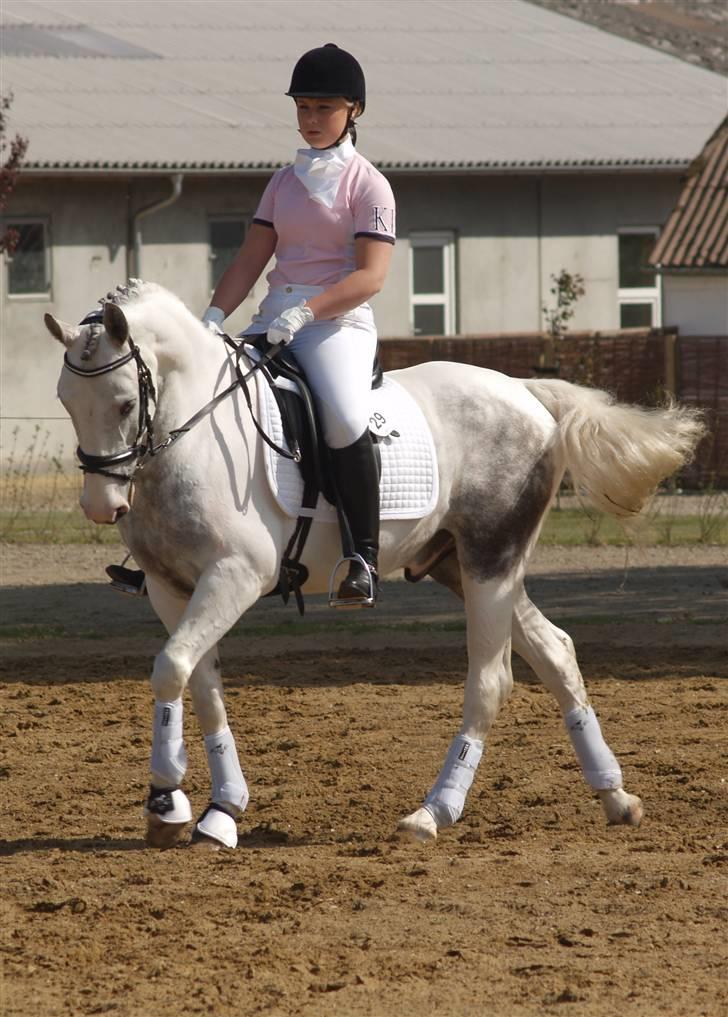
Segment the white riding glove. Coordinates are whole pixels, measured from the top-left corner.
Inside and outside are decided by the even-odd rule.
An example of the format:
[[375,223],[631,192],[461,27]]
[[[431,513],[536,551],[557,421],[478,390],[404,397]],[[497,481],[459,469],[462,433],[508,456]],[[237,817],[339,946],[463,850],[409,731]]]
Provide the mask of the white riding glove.
[[220,335],[224,334],[222,327],[226,316],[223,310],[215,306],[209,306],[203,315],[201,321],[209,330],[215,334]]
[[297,306],[287,309],[272,321],[267,330],[267,340],[269,344],[276,345],[282,343],[286,345],[291,342],[297,332],[305,325],[313,322],[315,316],[304,300]]

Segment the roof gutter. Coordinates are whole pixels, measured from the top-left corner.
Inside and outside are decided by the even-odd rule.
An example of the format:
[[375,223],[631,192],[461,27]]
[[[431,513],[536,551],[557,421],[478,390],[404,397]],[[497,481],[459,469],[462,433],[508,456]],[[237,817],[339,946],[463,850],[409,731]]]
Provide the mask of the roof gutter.
[[[389,175],[421,175],[466,176],[489,175],[547,175],[623,173],[682,173],[690,166],[690,159],[649,163],[644,162],[563,163],[555,164],[550,162],[526,164],[510,163],[476,164],[392,164],[385,161],[372,160],[379,170]],[[92,174],[96,177],[112,177],[128,179],[138,177],[169,177],[170,173],[198,177],[266,177],[282,167],[284,162],[253,165],[161,167],[151,166],[23,166],[23,177],[49,177],[84,178]]]
[[682,266],[658,263],[652,266],[655,272],[662,275],[675,275],[686,276],[690,275],[711,276],[723,276],[728,275],[728,264],[721,266],[712,265],[700,266]]
[[142,219],[163,209],[175,203],[181,195],[183,183],[183,174],[177,173],[170,178],[172,188],[171,192],[167,197],[142,208],[132,215],[129,221],[129,241],[127,245],[127,279],[141,278],[141,260],[142,240],[140,224]]

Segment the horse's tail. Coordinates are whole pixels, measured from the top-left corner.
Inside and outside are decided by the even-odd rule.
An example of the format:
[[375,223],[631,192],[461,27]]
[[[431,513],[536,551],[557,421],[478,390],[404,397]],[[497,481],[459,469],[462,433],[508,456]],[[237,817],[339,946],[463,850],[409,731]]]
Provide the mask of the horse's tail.
[[699,410],[673,404],[653,409],[619,403],[608,393],[575,385],[562,380],[524,380],[526,387],[546,408],[558,423],[561,448],[576,491],[597,508],[612,515],[625,517],[637,515],[648,503],[658,484],[691,460],[696,447],[706,430]]

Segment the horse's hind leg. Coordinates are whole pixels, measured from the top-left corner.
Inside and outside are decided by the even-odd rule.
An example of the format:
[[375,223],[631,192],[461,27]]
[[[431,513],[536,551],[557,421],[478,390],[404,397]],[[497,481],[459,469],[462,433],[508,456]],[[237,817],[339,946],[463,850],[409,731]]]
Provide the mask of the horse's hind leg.
[[451,744],[444,764],[422,807],[400,821],[398,828],[421,840],[434,839],[439,829],[452,825],[460,818],[483,751],[484,741],[501,707],[511,692],[513,682],[510,664],[510,635],[515,587],[514,575],[481,583],[462,573],[462,584],[467,620],[468,671],[465,689],[463,723],[460,731]]
[[598,793],[608,821],[614,824],[639,825],[643,814],[642,804],[639,798],[625,792],[622,787],[622,773],[617,761],[603,738],[598,720],[589,703],[571,637],[547,620],[522,589],[514,607],[512,636],[513,648],[533,669],[539,678],[556,698],[585,779]]

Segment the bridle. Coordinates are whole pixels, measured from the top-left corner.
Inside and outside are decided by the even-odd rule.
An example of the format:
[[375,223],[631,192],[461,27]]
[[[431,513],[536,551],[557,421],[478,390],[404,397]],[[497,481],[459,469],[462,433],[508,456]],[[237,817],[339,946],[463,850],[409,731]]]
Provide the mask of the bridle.
[[[132,337],[128,336],[129,352],[105,365],[94,368],[79,367],[72,363],[66,350],[64,357],[64,366],[72,373],[85,378],[95,378],[119,369],[133,360],[136,364],[138,380],[139,406],[137,431],[134,443],[123,450],[105,455],[92,455],[83,451],[79,444],[76,451],[82,472],[98,474],[113,479],[130,482],[141,458],[148,453],[152,455],[156,451],[153,444],[153,419],[150,409],[150,400],[156,406],[157,395],[151,373]],[[99,325],[103,319],[103,311],[97,310],[90,312],[79,325]],[[120,473],[106,468],[122,466],[129,463],[138,463],[130,473]],[[143,444],[141,440],[146,433],[147,441]]]
[[[64,366],[75,375],[89,379],[101,376],[118,369],[132,361],[136,363],[139,397],[139,407],[137,431],[133,444],[119,451],[104,455],[92,455],[77,447],[76,453],[82,472],[100,475],[130,484],[137,472],[143,468],[148,459],[167,449],[237,388],[242,387],[254,424],[264,440],[282,456],[299,462],[300,452],[292,453],[274,444],[263,431],[253,415],[252,405],[246,383],[253,374],[262,368],[280,352],[280,346],[272,346],[244,376],[240,370],[239,360],[242,350],[242,343],[236,343],[227,335],[221,336],[236,356],[235,366],[236,380],[211,400],[181,426],[170,430],[168,437],[158,444],[154,444],[154,422],[149,403],[157,404],[157,395],[151,372],[133,338],[128,334],[129,352],[105,365],[95,368],[78,367],[69,360],[68,350],[64,355]],[[81,321],[80,325],[100,325],[103,320],[103,310],[93,310]],[[116,472],[114,468],[134,464],[130,472]]]

